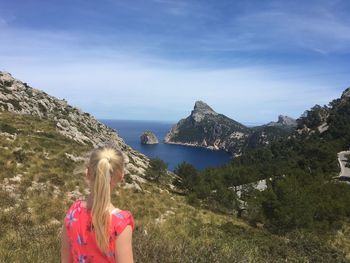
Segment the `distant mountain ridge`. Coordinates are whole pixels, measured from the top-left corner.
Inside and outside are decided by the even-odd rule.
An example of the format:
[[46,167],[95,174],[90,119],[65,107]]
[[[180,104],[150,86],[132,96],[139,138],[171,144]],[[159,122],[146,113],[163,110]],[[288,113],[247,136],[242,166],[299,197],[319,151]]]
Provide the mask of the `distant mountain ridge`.
[[[329,125],[342,121],[346,122],[346,117],[341,120],[333,116],[341,116],[345,114],[350,114],[347,110],[346,106],[350,97],[350,88],[345,89],[340,98],[334,100],[327,105],[322,106],[318,105],[313,106],[310,110],[306,110],[298,119],[294,119],[288,116],[279,115],[277,122],[270,122],[264,125],[252,127],[247,127],[240,123],[214,111],[209,105],[202,101],[197,101],[190,115],[186,118],[182,119],[175,125],[171,129],[166,135],[164,141],[167,143],[179,144],[191,146],[203,147],[216,150],[224,150],[236,155],[240,155],[243,151],[268,145],[275,141],[283,140],[302,134],[325,133],[331,127],[335,125]],[[346,133],[338,131],[336,132],[340,134]],[[339,108],[341,112],[337,112]]]
[[290,117],[280,115],[277,122],[271,122],[265,125],[250,128],[222,114],[215,112],[209,105],[202,101],[196,101],[193,109],[188,117],[181,120],[175,125],[171,129],[166,135],[164,139],[165,143],[179,144],[192,146],[203,147],[215,150],[225,150],[235,155],[241,153],[243,149],[267,144],[272,140],[276,140],[289,134],[291,130],[294,130],[297,125],[296,120]]

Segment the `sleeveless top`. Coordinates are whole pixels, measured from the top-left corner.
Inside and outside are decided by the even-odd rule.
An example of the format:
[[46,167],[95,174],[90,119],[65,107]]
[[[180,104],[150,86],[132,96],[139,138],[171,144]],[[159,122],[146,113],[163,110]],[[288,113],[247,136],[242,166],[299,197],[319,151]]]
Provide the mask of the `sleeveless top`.
[[128,210],[113,211],[111,217],[109,229],[109,247],[107,253],[101,252],[96,243],[95,232],[93,229],[91,210],[82,205],[82,200],[78,200],[70,207],[65,218],[65,224],[67,232],[67,235],[70,241],[71,254],[74,262],[83,263],[92,263],[96,262],[100,263],[105,262],[112,263],[116,263],[115,252],[115,241],[117,236],[121,234],[127,225],[131,225],[133,231],[134,229],[134,220],[132,214]]

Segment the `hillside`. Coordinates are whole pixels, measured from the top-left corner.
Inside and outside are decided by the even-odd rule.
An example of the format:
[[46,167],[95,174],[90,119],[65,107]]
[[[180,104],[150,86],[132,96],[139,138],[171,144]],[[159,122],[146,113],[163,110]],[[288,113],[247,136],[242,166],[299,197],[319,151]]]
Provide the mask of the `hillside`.
[[[200,199],[205,206],[214,211],[228,211],[232,209],[240,216],[252,224],[263,225],[273,233],[285,234],[294,230],[310,232],[317,236],[322,232],[332,234],[346,226],[350,220],[350,185],[338,176],[343,168],[339,166],[338,158],[340,154],[348,151],[350,144],[350,89],[346,89],[339,99],[335,99],[326,106],[315,106],[305,113],[303,117],[297,120],[298,127],[284,139],[273,141],[265,146],[249,149],[226,165],[218,168],[209,168],[199,172],[193,171],[184,165],[177,171],[184,179],[180,185],[187,190],[192,200]],[[264,178],[266,182],[266,188],[258,190],[253,184]],[[232,193],[231,189],[240,191],[239,198]],[[343,247],[349,250],[349,243]],[[186,168],[186,173],[181,172]]]
[[[112,143],[123,151],[127,160],[126,173],[132,178],[131,180],[137,188],[137,182],[141,180],[148,165],[149,160],[146,156],[136,151],[126,144],[116,131],[99,122],[92,116],[88,113],[84,112],[77,108],[70,105],[64,100],[59,99],[49,95],[43,91],[31,87],[26,83],[16,79],[11,74],[4,72],[0,72],[0,111],[16,113],[26,116],[34,116],[40,119],[46,120],[50,120],[53,124],[56,131],[66,137],[80,144],[90,147],[94,147],[110,143]],[[87,156],[81,155],[72,158],[82,159]]]
[[[296,173],[309,174],[319,177],[332,178],[338,175],[340,169],[338,161],[338,153],[349,149],[350,145],[350,89],[346,89],[339,98],[330,102],[328,106],[321,106],[317,105],[306,111],[304,115],[297,120],[297,126],[295,130],[285,132],[282,128],[278,130],[281,134],[280,139],[275,139],[265,144],[259,146],[255,145],[248,147],[244,154],[239,157],[234,159],[228,164],[215,170],[224,173],[228,173],[232,176],[227,177],[227,185],[238,185],[276,176],[287,175]],[[265,126],[264,129],[276,129],[272,126]],[[256,132],[261,132],[260,127],[256,127]],[[258,133],[257,140],[261,138]],[[253,132],[250,138],[254,138]],[[275,130],[272,134],[276,134]]]
[[[332,236],[346,226],[350,220],[350,185],[344,182],[343,178],[337,178],[341,171],[338,160],[338,154],[348,150],[350,145],[350,89],[346,89],[339,99],[335,99],[326,106],[316,106],[305,112],[303,116],[297,120],[297,127],[279,138],[268,143],[246,148],[244,152],[222,167],[208,168],[202,171],[196,171],[191,165],[184,163],[175,171],[183,180],[177,184],[187,192],[191,202],[214,211],[220,211],[227,214],[231,211],[254,225],[262,225],[272,233],[283,235],[295,231],[307,232],[317,236],[327,233]],[[349,251],[350,247],[347,240],[344,245],[344,249]],[[264,182],[265,187],[259,189],[257,182]],[[267,126],[262,129],[274,129],[275,127]],[[259,132],[259,127],[254,129]]]
[[[2,131],[0,135],[0,160],[2,167],[0,175],[0,235],[0,262],[59,262],[59,242],[60,230],[66,210],[72,202],[82,195],[86,194],[86,187],[82,175],[74,171],[82,165],[83,161],[73,161],[69,156],[78,156],[91,148],[64,136],[56,131],[55,122],[13,113],[1,112],[0,117]],[[307,259],[311,262],[332,262],[333,258],[339,262],[346,262],[341,247],[337,247],[338,241],[341,246],[345,235],[350,231],[346,228],[336,239],[332,238],[331,245],[326,245],[322,238],[295,233],[288,238],[272,234],[266,230],[253,228],[240,219],[188,205],[185,197],[171,192],[166,187],[145,181],[141,190],[133,188],[120,188],[113,195],[113,200],[118,206],[131,211],[135,215],[136,225],[134,236],[134,250],[136,262],[264,262],[280,262],[289,259],[302,261]]]
[[[67,209],[73,201],[87,194],[87,189],[82,174],[86,155],[93,146],[115,139],[115,142],[123,151],[127,157],[127,174],[126,179],[113,195],[113,201],[119,208],[131,210],[135,218],[134,248],[135,262],[225,262],[350,262],[350,226],[344,223],[340,229],[333,233],[326,231],[316,234],[298,229],[282,234],[272,232],[269,228],[262,225],[258,227],[247,220],[235,217],[233,208],[228,212],[213,209],[205,204],[202,198],[195,199],[189,195],[175,191],[169,185],[149,180],[147,176],[149,170],[147,158],[129,147],[114,131],[99,123],[91,116],[68,105],[56,112],[57,106],[49,107],[58,103],[57,99],[33,88],[3,73],[0,79],[0,93],[2,109],[0,113],[0,163],[3,168],[0,173],[0,262],[59,262],[59,245],[60,229]],[[225,204],[225,194],[228,189],[218,188],[218,182],[214,182],[209,189],[210,193],[205,192],[207,187],[201,189],[209,197],[214,193],[223,206]],[[49,110],[41,111],[38,104],[43,97],[50,102],[45,104]],[[96,130],[84,128],[84,121],[96,125]],[[213,172],[209,177],[202,173],[201,179],[217,180]],[[59,119],[68,121],[66,133],[58,124],[64,122]],[[269,169],[257,170],[262,173],[274,171]],[[242,165],[237,167],[244,173],[245,169]],[[78,122],[73,121],[77,118],[83,118]],[[248,160],[254,155],[247,155]],[[257,163],[256,159],[252,159],[253,163]],[[78,137],[73,134],[77,131]],[[341,207],[336,208],[341,212]]]

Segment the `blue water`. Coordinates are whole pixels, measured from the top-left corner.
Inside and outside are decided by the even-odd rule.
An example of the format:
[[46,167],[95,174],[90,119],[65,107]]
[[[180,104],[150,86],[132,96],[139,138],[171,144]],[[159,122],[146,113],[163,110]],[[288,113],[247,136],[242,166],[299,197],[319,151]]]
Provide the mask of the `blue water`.
[[[166,134],[175,123],[171,123],[152,121],[142,121],[120,120],[100,120],[106,125],[116,130],[126,143],[136,150],[144,154],[150,158],[159,158],[165,161],[168,165],[168,169],[173,171],[178,164],[184,161],[190,163],[199,170],[212,166],[219,166],[230,161],[231,157],[226,151],[214,151],[203,148],[168,144],[163,143],[163,140]],[[140,143],[140,135],[147,130],[152,131],[157,137],[159,141],[159,144],[153,145],[144,145]]]

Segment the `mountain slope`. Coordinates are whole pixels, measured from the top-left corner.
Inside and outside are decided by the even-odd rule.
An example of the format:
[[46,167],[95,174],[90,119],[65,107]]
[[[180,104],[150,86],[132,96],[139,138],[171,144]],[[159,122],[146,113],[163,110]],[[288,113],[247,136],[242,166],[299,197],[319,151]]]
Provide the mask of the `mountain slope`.
[[[297,176],[301,179],[310,178],[316,179],[327,182],[339,175],[340,169],[338,158],[338,153],[349,150],[350,146],[350,89],[346,89],[339,99],[335,99],[326,106],[316,106],[307,111],[302,117],[297,120],[298,125],[297,129],[286,134],[278,138],[263,146],[259,145],[248,145],[242,155],[232,160],[228,164],[221,167],[209,169],[203,173],[214,180],[223,180],[223,185],[233,187],[273,177],[290,176]],[[259,133],[256,137],[259,144],[260,144]],[[249,138],[254,138],[254,132]],[[272,129],[276,127],[264,127],[270,129]],[[206,177],[202,173],[200,177]],[[198,189],[206,188],[198,186]],[[212,190],[216,190],[211,188],[208,193]]]
[[31,87],[27,84],[14,78],[11,74],[4,72],[0,72],[0,111],[20,114],[34,116],[40,119],[46,119],[53,122],[56,130],[64,136],[80,144],[95,147],[99,145],[103,145],[111,142],[121,149],[127,158],[127,173],[135,178],[142,177],[149,161],[146,156],[134,150],[124,142],[122,138],[118,135],[116,131],[97,121],[93,116],[67,104],[66,100],[61,100],[49,95],[42,91]]
[[[0,262],[59,262],[60,253],[60,231],[66,211],[73,201],[87,194],[83,175],[74,171],[83,164],[83,160],[74,160],[73,156],[80,156],[90,149],[90,145],[84,145],[66,137],[58,132],[54,121],[14,113],[0,112],[0,126],[3,130],[0,134],[0,161],[2,168],[0,172]],[[133,236],[133,243],[135,262],[162,262],[166,263],[183,262],[215,262],[219,263],[246,262],[279,262],[291,259],[298,261],[307,260],[311,262],[329,262],[333,261],[346,262],[342,250],[326,246],[322,238],[295,234],[287,238],[272,234],[265,230],[252,227],[243,221],[232,216],[216,213],[187,204],[186,197],[173,193],[162,185],[145,182],[141,190],[126,188],[120,188],[112,195],[113,203],[119,207],[131,211],[135,218],[136,227]],[[342,240],[337,241],[342,249]],[[339,236],[344,240],[344,233]]]

